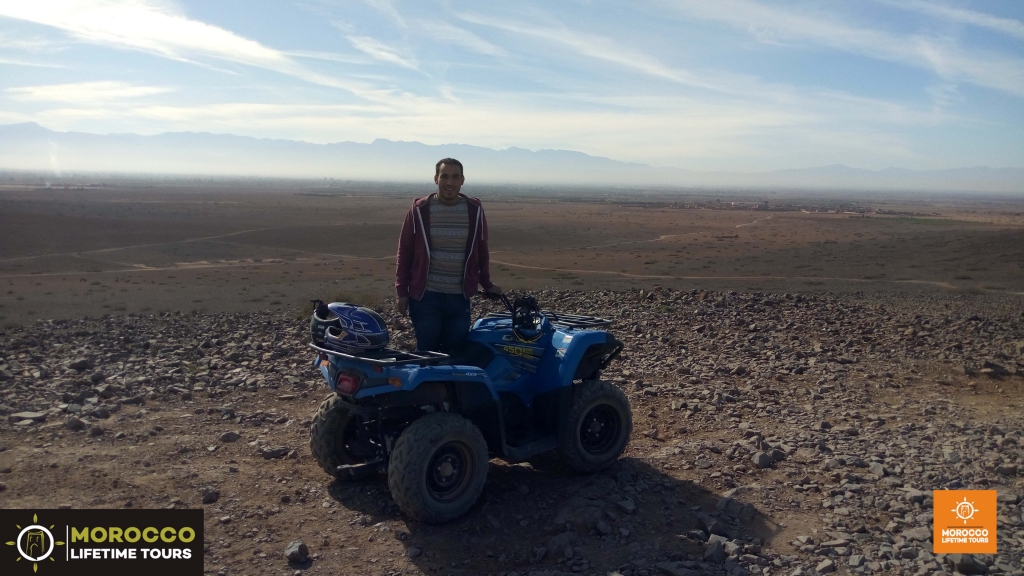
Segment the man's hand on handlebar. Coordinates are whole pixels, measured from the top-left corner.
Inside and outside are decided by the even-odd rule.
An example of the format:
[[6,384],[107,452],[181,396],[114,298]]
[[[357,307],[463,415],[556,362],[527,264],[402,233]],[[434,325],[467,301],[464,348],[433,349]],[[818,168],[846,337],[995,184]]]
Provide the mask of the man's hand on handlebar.
[[478,290],[477,295],[482,297],[488,300],[503,300],[503,292],[501,288],[496,285],[492,285],[491,289],[483,290]]

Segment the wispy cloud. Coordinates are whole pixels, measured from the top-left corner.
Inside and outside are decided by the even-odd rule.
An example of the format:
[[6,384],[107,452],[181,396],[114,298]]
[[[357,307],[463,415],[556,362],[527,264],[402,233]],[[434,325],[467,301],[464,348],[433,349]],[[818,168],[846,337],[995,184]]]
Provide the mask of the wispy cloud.
[[[924,113],[883,100],[856,96],[838,91],[805,86],[801,87],[779,83],[768,82],[753,76],[718,70],[688,70],[667,65],[651,55],[610,38],[569,29],[565,26],[545,26],[488,17],[473,12],[458,16],[468,22],[540,39],[546,43],[556,44],[568,49],[570,53],[607,63],[611,63],[640,74],[686,86],[711,91],[731,97],[730,105],[736,108],[774,106],[780,111],[828,110],[847,118],[851,115],[860,118],[882,118],[901,124],[935,123],[938,118],[935,111]],[[646,109],[661,98],[654,98],[645,103],[639,103],[636,98],[623,98],[609,96],[598,99],[607,104],[617,102],[636,110]],[[669,99],[679,101],[678,96]]]
[[0,64],[5,65],[48,68],[63,68],[66,67],[62,65],[25,61],[23,60],[0,57]]
[[100,81],[94,82],[17,87],[8,88],[4,91],[13,99],[21,101],[42,101],[90,103],[137,98],[170,92],[174,88],[161,86],[141,86],[115,81]]
[[363,0],[364,3],[390,19],[395,24],[402,28],[407,28],[408,26],[404,17],[398,11],[390,0]]
[[363,56],[330,52],[299,50],[290,50],[281,52],[286,56],[326,61],[350,64],[365,64],[369,61]]
[[0,2],[0,16],[33,22],[61,29],[82,41],[121,48],[138,50],[168,58],[185,61],[206,57],[266,69],[298,78],[311,83],[358,91],[360,88],[336,78],[306,69],[279,51],[219,27],[188,18],[169,5],[145,0],[34,0],[30,2]]
[[492,43],[465,29],[441,20],[427,21],[418,28],[418,32],[429,36],[436,41],[466,48],[476,53],[498,57],[508,56],[508,52],[503,48]]
[[464,21],[542,40],[546,43],[552,43],[561,45],[580,55],[614,64],[645,74],[680,83],[708,88],[715,88],[686,71],[669,67],[650,55],[602,36],[579,32],[563,26],[553,27],[513,21],[507,19],[491,17],[476,13],[462,13],[457,16]]
[[66,42],[59,42],[51,39],[38,36],[22,37],[13,35],[0,31],[0,48],[9,49],[27,52],[50,52],[66,48]]
[[402,55],[395,49],[371,37],[358,35],[347,35],[346,37],[353,47],[371,57],[378,60],[394,64],[414,70],[418,70],[416,63],[411,59]]
[[720,22],[757,35],[768,29],[774,37],[807,42],[878,59],[929,69],[944,79],[970,82],[978,85],[1001,90],[1024,97],[1024,60],[999,54],[968,54],[948,40],[918,35],[914,36],[900,35],[879,30],[850,25],[833,18],[813,13],[806,13],[748,0],[718,0],[711,2],[696,0],[667,0],[662,3],[684,16]]
[[912,11],[930,16],[968,25],[984,28],[1002,33],[1020,39],[1024,39],[1024,22],[1008,18],[1004,18],[981,12],[959,8],[941,3],[918,0],[874,0],[878,3],[904,10]]

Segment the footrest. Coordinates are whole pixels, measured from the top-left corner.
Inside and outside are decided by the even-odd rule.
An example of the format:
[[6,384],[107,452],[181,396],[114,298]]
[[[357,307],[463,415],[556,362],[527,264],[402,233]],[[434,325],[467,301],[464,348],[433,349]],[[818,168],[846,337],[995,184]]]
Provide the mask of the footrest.
[[506,455],[504,459],[509,462],[521,462],[526,460],[541,453],[549,451],[557,448],[559,443],[557,436],[549,436],[515,447],[506,445],[505,449]]
[[347,465],[339,465],[336,469],[339,474],[346,475],[344,474],[353,475],[368,471],[380,469],[381,459],[377,458],[367,462],[359,464]]

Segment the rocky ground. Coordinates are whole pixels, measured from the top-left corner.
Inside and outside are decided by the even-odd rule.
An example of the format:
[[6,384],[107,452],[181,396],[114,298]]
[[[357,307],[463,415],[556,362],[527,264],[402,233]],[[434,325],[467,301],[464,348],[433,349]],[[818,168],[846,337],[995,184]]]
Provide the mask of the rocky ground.
[[[206,571],[212,574],[618,574],[625,576],[720,574],[929,573],[1024,574],[1024,436],[1024,317],[1017,299],[969,295],[923,297],[744,294],[654,289],[623,292],[539,292],[544,308],[608,316],[627,350],[605,377],[625,389],[634,411],[634,435],[623,459],[607,472],[587,477],[569,472],[554,454],[515,466],[493,460],[484,495],[467,516],[443,526],[425,526],[402,517],[382,477],[358,483],[337,483],[320,471],[308,453],[308,421],[325,392],[306,346],[308,324],[282,313],[134,315],[38,323],[0,333],[0,507],[205,507]],[[990,557],[931,554],[932,489],[997,489],[999,554]],[[397,344],[409,346],[411,334],[406,321],[386,311]]]

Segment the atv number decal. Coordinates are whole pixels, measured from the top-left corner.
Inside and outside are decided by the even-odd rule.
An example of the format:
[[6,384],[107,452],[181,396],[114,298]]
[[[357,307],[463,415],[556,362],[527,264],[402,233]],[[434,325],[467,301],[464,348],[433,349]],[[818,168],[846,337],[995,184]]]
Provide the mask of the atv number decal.
[[492,344],[498,351],[506,355],[511,366],[517,371],[531,373],[536,373],[538,364],[543,354],[543,348],[538,348],[519,345]]
[[529,359],[539,359],[538,349],[520,346],[504,345],[500,345],[499,348],[505,353]]

